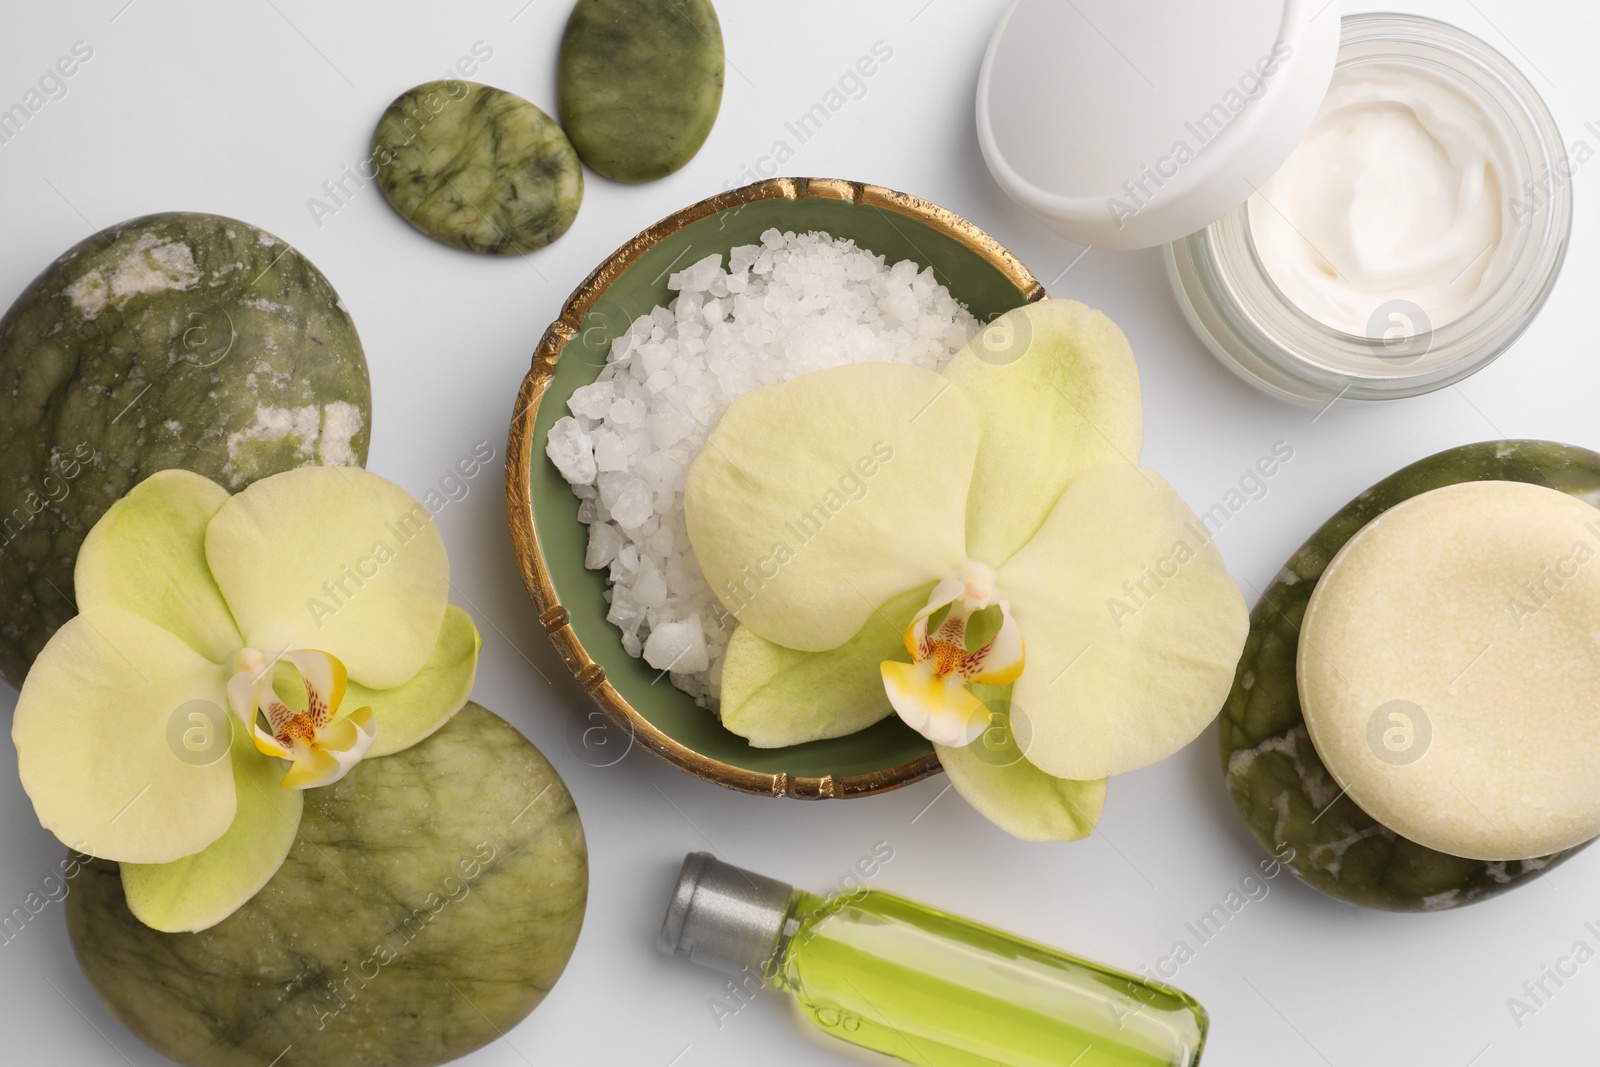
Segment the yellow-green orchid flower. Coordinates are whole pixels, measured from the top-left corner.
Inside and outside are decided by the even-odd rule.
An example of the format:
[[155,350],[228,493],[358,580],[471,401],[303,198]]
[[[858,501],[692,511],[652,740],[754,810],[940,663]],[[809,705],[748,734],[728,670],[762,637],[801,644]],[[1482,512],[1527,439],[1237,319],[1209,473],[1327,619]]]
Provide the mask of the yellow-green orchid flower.
[[119,861],[128,906],[142,922],[165,931],[201,930],[222,920],[257,892],[280,867],[298,830],[304,790],[336,781],[360,760],[400,751],[435,732],[465,703],[473,683],[480,641],[470,616],[447,603],[449,562],[429,512],[396,485],[358,468],[309,467],[271,476],[234,495],[201,476],[177,469],[157,473],[135,487],[105,513],[81,546],[74,576],[80,613],[52,636],[25,679],[12,724],[21,780],[44,827],[80,852]]
[[689,472],[685,500],[691,545],[712,588],[740,625],[731,638],[722,676],[721,721],[762,748],[850,734],[894,713],[932,741],[955,787],[987,817],[1021,838],[1065,840],[1085,836],[1099,817],[1106,777],[1157,762],[1191,741],[1215,715],[1229,688],[1248,627],[1243,599],[1200,521],[1158,474],[1136,465],[1143,433],[1137,372],[1124,336],[1105,316],[1080,304],[1050,299],[1006,314],[958,354],[942,374],[907,365],[867,363],[819,371],[747,394],[729,407]]

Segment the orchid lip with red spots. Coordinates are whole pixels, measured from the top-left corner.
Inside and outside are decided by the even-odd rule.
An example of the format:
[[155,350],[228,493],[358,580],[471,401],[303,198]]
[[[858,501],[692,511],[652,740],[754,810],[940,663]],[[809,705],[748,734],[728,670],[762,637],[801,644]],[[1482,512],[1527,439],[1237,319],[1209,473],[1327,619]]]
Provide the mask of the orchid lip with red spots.
[[[990,716],[986,707],[966,688],[969,684],[1008,685],[1021,674],[1025,664],[1024,642],[1008,602],[998,597],[993,568],[968,560],[960,570],[936,584],[925,607],[915,615],[903,638],[914,662],[884,661],[880,667],[888,699],[902,720],[937,744],[957,748],[975,741],[989,725]],[[997,606],[1002,622],[994,636],[977,648],[968,649],[969,625],[975,613]],[[930,632],[930,621],[941,612],[944,616]]]
[[[343,664],[331,654],[315,650],[286,651],[269,660],[260,650],[246,647],[234,657],[235,672],[228,684],[229,707],[250,732],[258,752],[292,762],[281,784],[285,788],[307,789],[328,785],[340,779],[365,756],[376,738],[377,726],[371,706],[348,710],[342,707],[347,689],[347,673]],[[297,671],[306,694],[306,707],[298,712],[286,705],[273,686],[280,663]],[[260,718],[265,717],[269,729],[262,729]]]

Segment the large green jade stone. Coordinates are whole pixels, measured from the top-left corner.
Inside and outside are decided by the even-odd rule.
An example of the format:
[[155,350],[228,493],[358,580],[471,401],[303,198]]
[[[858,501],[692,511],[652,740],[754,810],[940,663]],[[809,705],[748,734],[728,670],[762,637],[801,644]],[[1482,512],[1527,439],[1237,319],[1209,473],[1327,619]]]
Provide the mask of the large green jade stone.
[[709,135],[721,105],[725,62],[719,21],[710,0],[579,0],[569,18],[560,48],[558,87],[562,123],[583,161],[603,175],[626,183],[655,180],[679,169],[696,154]]
[[327,279],[292,246],[244,222],[207,214],[167,213],[131,220],[91,236],[63,254],[24,291],[0,322],[0,676],[15,686],[53,632],[76,613],[72,572],[82,538],[109,506],[147,475],[163,469],[186,467],[236,492],[258,478],[307,464],[362,465],[367,455],[371,402],[366,361],[353,322]]
[[1220,752],[1231,796],[1258,840],[1308,884],[1330,896],[1361,906],[1398,911],[1440,910],[1477,902],[1516,886],[1555,866],[1586,845],[1548,856],[1505,862],[1486,862],[1447,855],[1403,838],[1369,816],[1341,791],[1316,752],[1303,719],[1296,682],[1296,659],[1301,623],[1316,583],[1339,550],[1365,525],[1396,504],[1436,488],[1473,480],[1522,481],[1560,490],[1593,504],[1600,500],[1600,454],[1567,445],[1536,441],[1493,441],[1454,448],[1415,463],[1378,483],[1332,517],[1293,555],[1252,613],[1250,635],[1219,724]]
[[68,931],[85,974],[116,1016],[153,1047],[183,1064],[208,1067],[263,1067],[274,1062],[362,1067],[424,1067],[460,1057],[508,1032],[542,1000],[564,968],[578,937],[587,896],[587,850],[569,791],[543,756],[510,725],[471,702],[449,724],[424,742],[391,756],[364,761],[337,784],[308,792],[300,833],[281,870],[255,898],[217,926],[196,934],[163,934],[143,926],[127,911],[115,866],[97,860],[84,868],[68,901]]
[[418,230],[442,242],[468,251],[497,254],[522,254],[543,247],[564,234],[577,216],[583,194],[582,169],[576,152],[558,124],[532,103],[496,88],[454,80],[425,83],[400,95],[381,116],[372,142],[380,190],[397,213]]

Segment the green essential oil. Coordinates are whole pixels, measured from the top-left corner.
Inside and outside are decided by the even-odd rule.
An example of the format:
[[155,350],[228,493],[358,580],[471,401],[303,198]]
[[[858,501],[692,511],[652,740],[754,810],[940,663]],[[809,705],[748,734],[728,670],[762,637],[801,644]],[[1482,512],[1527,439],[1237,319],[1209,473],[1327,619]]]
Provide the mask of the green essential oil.
[[808,1018],[832,1036],[924,1067],[1189,1067],[1199,1061],[1209,1023],[1198,1002],[1179,991],[1089,963],[882,891],[858,890],[823,898],[721,863],[703,853],[688,857],[662,936],[662,948],[732,974],[761,975],[771,986],[793,993]]

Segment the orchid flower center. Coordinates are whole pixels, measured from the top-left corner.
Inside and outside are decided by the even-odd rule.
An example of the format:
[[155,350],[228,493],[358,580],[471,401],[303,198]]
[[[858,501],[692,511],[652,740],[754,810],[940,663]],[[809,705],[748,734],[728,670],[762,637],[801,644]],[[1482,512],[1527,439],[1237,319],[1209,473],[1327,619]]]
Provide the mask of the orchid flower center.
[[[346,712],[342,706],[347,688],[347,674],[342,662],[328,653],[316,650],[289,650],[272,656],[248,646],[235,654],[227,690],[231,711],[251,733],[256,749],[263,754],[291,761],[281,787],[303,789],[329,785],[343,777],[368,752],[376,736],[376,722],[370,706]],[[304,693],[303,707],[298,699],[292,705],[280,692],[277,682],[290,670],[298,674]]]
[[[912,658],[912,663],[884,662],[880,668],[889,701],[903,720],[934,743],[956,748],[970,743],[982,734],[990,720],[988,709],[966,688],[968,684],[1005,685],[1017,679],[1024,667],[1024,648],[1021,633],[1006,601],[998,597],[993,568],[970,559],[956,572],[939,582],[904,634],[905,645]],[[985,623],[983,636],[978,636],[980,618]]]

